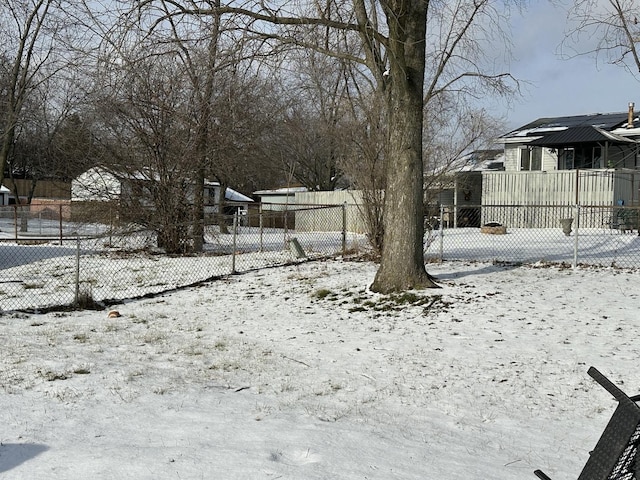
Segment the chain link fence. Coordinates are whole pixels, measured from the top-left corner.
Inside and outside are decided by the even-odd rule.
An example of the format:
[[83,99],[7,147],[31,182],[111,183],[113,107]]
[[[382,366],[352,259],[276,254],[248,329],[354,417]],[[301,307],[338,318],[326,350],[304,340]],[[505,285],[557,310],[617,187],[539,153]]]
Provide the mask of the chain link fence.
[[[41,310],[72,305],[91,306],[97,304],[111,304],[122,300],[165,292],[231,274],[307,260],[339,256],[367,244],[364,235],[345,232],[345,206],[299,208],[294,211],[267,211],[244,215],[216,216],[216,224],[205,224],[204,249],[199,254],[170,255],[157,248],[157,235],[149,230],[111,223],[74,222],[62,206],[43,213],[36,208],[13,206],[0,209],[0,306],[1,310]],[[185,223],[181,227],[185,233],[192,226]]]
[[540,206],[503,206],[480,205],[463,207],[442,206],[435,210],[427,220],[427,231],[425,245],[425,257],[431,261],[466,260],[514,263],[562,263],[574,266],[583,265],[610,266],[624,268],[640,268],[640,240],[639,231],[640,207],[618,206],[613,207],[552,205]]
[[[74,305],[86,306],[112,304],[127,299],[162,293],[227,275],[307,260],[334,257],[370,249],[365,234],[348,232],[345,226],[351,224],[346,212],[358,212],[345,206],[305,207],[297,206],[295,210],[267,211],[218,218],[205,224],[204,249],[199,254],[170,255],[157,247],[157,234],[148,230],[129,225],[119,225],[111,214],[100,217],[101,221],[74,221],[66,205],[43,208],[14,206],[0,208],[0,305],[1,311],[22,310],[43,310]],[[482,206],[441,206],[431,210],[425,221],[426,230],[424,247],[426,261],[483,261],[513,263],[555,263],[630,268],[640,268],[640,208],[623,206]],[[181,227],[186,233],[191,226],[186,223]]]

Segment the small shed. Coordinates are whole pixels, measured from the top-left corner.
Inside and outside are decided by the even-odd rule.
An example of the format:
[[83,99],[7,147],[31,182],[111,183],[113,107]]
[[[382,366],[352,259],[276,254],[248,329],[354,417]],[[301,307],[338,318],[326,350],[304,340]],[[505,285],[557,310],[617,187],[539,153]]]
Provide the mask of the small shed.
[[[254,203],[253,199],[227,186],[225,192],[224,214],[231,215],[237,213],[241,215],[247,215],[249,204]],[[219,203],[221,186],[219,182],[205,181],[204,190],[205,188],[205,213],[211,214],[217,212]]]
[[0,205],[5,206],[5,205],[9,205],[9,199],[10,193],[11,193],[9,189],[3,185],[0,185]]
[[262,206],[262,210],[281,211],[294,209],[292,208],[296,203],[296,193],[300,193],[309,191],[306,187],[298,186],[296,187],[287,187],[270,190],[263,190],[252,192],[255,196],[259,197]]

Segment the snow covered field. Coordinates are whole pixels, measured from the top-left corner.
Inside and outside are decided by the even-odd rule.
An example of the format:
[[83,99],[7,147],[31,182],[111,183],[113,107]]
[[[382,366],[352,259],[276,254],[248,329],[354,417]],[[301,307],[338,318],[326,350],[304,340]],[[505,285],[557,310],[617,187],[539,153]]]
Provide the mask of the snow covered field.
[[638,325],[638,272],[607,268],[570,269],[544,266],[499,266],[488,263],[449,262],[427,266],[444,288],[399,296],[380,296],[367,290],[377,267],[371,263],[334,260],[251,272],[158,297],[117,304],[121,318],[107,318],[107,311],[90,311],[29,315],[16,313],[0,316],[0,477],[7,480],[24,479],[476,479],[509,480],[534,479],[533,470],[539,467],[554,479],[576,479],[618,402],[585,373],[594,365],[630,395],[640,393]]

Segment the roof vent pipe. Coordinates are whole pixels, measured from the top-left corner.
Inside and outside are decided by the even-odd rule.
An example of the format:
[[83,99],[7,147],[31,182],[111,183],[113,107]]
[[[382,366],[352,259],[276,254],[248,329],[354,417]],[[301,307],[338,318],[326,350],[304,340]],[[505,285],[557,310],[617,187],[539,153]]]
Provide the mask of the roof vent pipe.
[[635,128],[634,127],[634,104],[635,103],[631,102],[629,103],[628,114],[627,129]]

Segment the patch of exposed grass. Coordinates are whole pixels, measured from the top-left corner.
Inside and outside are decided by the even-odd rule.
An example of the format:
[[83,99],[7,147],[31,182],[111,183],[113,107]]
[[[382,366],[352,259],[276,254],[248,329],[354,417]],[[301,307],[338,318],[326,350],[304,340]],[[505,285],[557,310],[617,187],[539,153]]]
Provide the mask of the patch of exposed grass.
[[368,311],[367,310],[367,308],[363,306],[358,306],[354,307],[348,309],[349,313],[362,312]]
[[73,335],[73,339],[78,342],[81,343],[86,343],[88,340],[88,335],[85,333],[78,333]]
[[219,351],[223,351],[227,350],[228,346],[226,341],[222,340],[217,340],[214,344],[214,349]]
[[329,299],[329,297],[336,297],[336,294],[331,291],[331,290],[323,288],[317,290],[312,294],[312,298],[313,297],[320,300],[325,299]]
[[356,291],[347,289],[343,289],[338,293],[325,288],[321,288],[312,293],[312,297],[319,300],[324,300],[337,301],[339,305],[343,305],[350,313],[371,311],[378,314],[383,313],[387,314],[404,310],[408,308],[422,307],[423,314],[427,315],[431,313],[436,309],[441,310],[448,308],[451,303],[442,299],[442,295],[429,295],[413,291],[402,292],[379,296],[372,296],[367,290],[361,289]]

